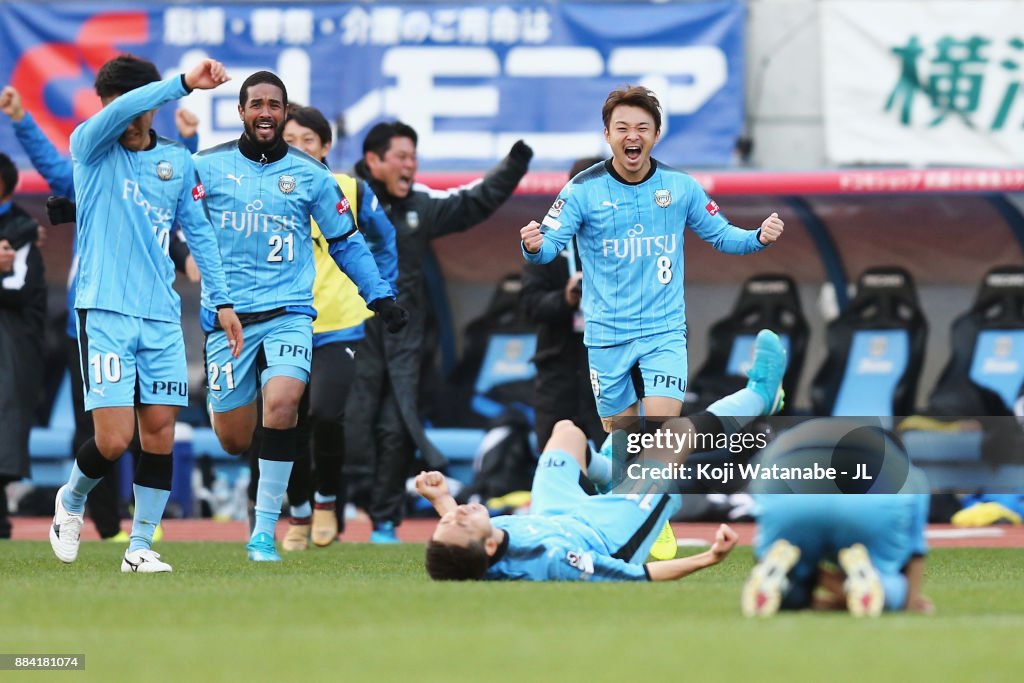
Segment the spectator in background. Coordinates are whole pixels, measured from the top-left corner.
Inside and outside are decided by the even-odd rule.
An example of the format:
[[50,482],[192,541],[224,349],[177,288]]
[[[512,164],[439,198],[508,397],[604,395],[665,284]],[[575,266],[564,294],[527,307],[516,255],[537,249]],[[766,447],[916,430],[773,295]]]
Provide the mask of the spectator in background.
[[[54,145],[43,133],[30,113],[24,109],[20,93],[9,85],[0,90],[0,111],[10,118],[15,135],[34,167],[45,179],[54,195],[65,200],[52,200],[48,206],[51,222],[55,225],[75,222],[73,170],[71,160],[60,154]],[[65,356],[71,382],[71,391],[75,421],[75,432],[72,442],[72,452],[76,454],[83,444],[94,436],[92,419],[84,409],[83,385],[77,336],[77,318],[74,314],[74,301],[77,285],[78,261],[76,236],[73,232],[71,241],[73,253],[67,288],[67,311]],[[118,474],[115,467],[92,492],[87,505],[90,516],[101,538],[128,542],[128,533],[121,529],[118,495]],[[199,282],[199,271],[179,230],[171,243],[169,253],[178,271],[184,273],[193,282]],[[193,154],[198,148],[197,126],[199,121],[195,114],[180,107],[175,115],[179,141]],[[137,457],[140,450],[136,436],[130,450]],[[159,541],[163,531],[158,529],[153,539]]]
[[[538,444],[547,444],[555,423],[567,419],[573,421],[596,446],[601,446],[605,435],[596,407],[589,375],[587,351],[583,343],[582,279],[583,274],[574,241],[553,260],[546,264],[526,263],[523,268],[520,305],[526,318],[538,325],[537,349],[533,361],[537,370],[534,385],[535,430]],[[570,178],[603,160],[596,157],[577,160],[568,174]]]
[[402,521],[406,482],[417,447],[432,470],[442,468],[447,460],[426,437],[420,417],[421,375],[432,368],[437,344],[436,328],[426,290],[422,261],[434,238],[467,230],[492,215],[511,195],[526,171],[533,152],[522,140],[515,143],[509,154],[478,183],[447,192],[435,192],[413,183],[417,168],[417,134],[413,128],[399,121],[377,123],[363,141],[363,159],[355,166],[356,175],[367,181],[396,229],[398,257],[398,301],[410,314],[409,324],[398,334],[385,335],[382,322],[374,318],[368,322],[347,410],[348,473],[372,478],[369,511],[373,524],[372,543],[398,543],[394,528]]
[[35,244],[38,234],[36,221],[11,200],[18,181],[18,171],[8,156],[0,153],[0,436],[0,539],[11,538],[11,526],[7,518],[6,484],[30,475],[28,443],[43,372],[42,344],[46,313],[46,289],[43,262],[39,249]]

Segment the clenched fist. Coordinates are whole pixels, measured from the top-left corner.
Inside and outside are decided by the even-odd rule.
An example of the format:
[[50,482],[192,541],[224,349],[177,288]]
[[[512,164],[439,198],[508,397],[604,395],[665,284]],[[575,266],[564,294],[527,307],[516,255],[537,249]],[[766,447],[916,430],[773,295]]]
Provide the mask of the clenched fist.
[[772,213],[769,217],[765,219],[760,228],[760,234],[758,238],[762,244],[767,245],[774,243],[781,237],[784,229],[784,222],[779,218],[777,213]]

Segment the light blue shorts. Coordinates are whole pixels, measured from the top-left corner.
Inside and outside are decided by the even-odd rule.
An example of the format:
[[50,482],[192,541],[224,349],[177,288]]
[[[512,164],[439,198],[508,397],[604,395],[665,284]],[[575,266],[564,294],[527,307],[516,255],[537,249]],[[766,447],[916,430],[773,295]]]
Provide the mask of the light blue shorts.
[[686,331],[671,331],[613,346],[588,348],[591,382],[599,415],[604,418],[616,415],[633,405],[638,399],[631,377],[632,368],[638,364],[642,376],[645,396],[670,397],[682,401],[685,396],[688,372]]
[[609,554],[631,563],[644,562],[648,558],[650,549],[664,525],[681,507],[681,495],[655,492],[624,495],[612,494],[589,496],[580,486],[581,471],[577,462],[564,450],[545,451],[538,462],[531,490],[531,514],[571,516],[581,521],[603,538]]
[[79,309],[78,317],[80,359],[86,411],[109,407],[133,407],[140,404],[146,405],[188,406],[188,375],[183,334],[179,323],[150,320],[99,309]]
[[256,397],[258,380],[261,387],[274,376],[288,376],[308,383],[312,354],[312,320],[307,314],[287,313],[262,322],[245,325],[243,329],[244,339],[242,354],[236,359],[232,357],[225,334],[221,329],[208,334],[206,342],[206,354],[208,393],[213,412],[227,412],[252,403]]
[[928,496],[923,494],[860,495],[856,494],[762,494],[755,497],[758,527],[754,548],[756,558],[761,558],[775,541],[783,538],[801,549],[800,559],[789,575],[791,582],[803,595],[797,602],[809,601],[810,593],[807,589],[814,581],[819,562],[826,559],[836,564],[839,550],[861,542],[867,549],[872,563],[881,576],[886,592],[886,609],[902,608],[906,598],[906,582],[901,570],[913,556],[926,554],[927,548],[924,532],[928,513]]

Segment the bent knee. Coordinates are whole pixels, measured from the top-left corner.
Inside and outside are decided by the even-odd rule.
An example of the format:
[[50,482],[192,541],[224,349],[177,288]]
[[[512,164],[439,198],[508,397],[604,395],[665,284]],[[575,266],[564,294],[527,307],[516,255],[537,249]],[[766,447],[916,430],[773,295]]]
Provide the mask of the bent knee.
[[105,459],[111,461],[116,461],[127,451],[131,443],[132,435],[109,433],[103,434],[97,433],[95,437],[95,442],[97,448]]
[[563,419],[556,422],[552,430],[552,436],[557,435],[567,438],[571,438],[574,432],[578,432],[580,436],[583,436],[583,431],[571,420],[567,419]]
[[252,432],[247,435],[232,433],[222,433],[215,430],[218,440],[222,448],[231,455],[240,455],[249,449],[252,443]]

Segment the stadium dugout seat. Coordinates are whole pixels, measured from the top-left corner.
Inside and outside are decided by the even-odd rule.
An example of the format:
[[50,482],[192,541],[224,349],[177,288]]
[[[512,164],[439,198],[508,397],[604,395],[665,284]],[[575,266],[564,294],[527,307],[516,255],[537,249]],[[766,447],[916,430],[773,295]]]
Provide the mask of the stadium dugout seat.
[[30,432],[29,445],[31,477],[26,483],[39,487],[59,487],[66,482],[71,470],[73,460],[72,445],[75,427],[70,375],[65,372],[54,399],[47,427],[33,427]]
[[[973,305],[952,323],[950,357],[929,397],[926,413],[940,421],[908,420],[903,438],[914,460],[923,464],[936,487],[955,489],[969,484],[973,488],[992,488],[1011,480],[1024,481],[1024,459],[1021,455],[1022,436],[1016,420],[1011,417],[1024,384],[1024,266],[1000,266],[992,269],[985,275]],[[976,426],[960,431],[963,422],[983,425],[980,432]]]
[[914,283],[908,272],[899,267],[876,267],[865,270],[858,281],[856,295],[839,317],[828,325],[826,337],[827,357],[814,378],[811,389],[811,404],[814,415],[831,416],[895,416],[912,414],[923,361],[927,334],[927,324],[920,307]]
[[954,321],[952,326],[951,355],[929,398],[929,413],[949,416],[1010,415],[1024,383],[1024,266],[1004,266],[992,269],[985,276],[972,307]]
[[521,412],[532,424],[533,412],[530,403],[535,368],[531,362],[536,346],[536,332],[521,317],[517,303],[522,280],[518,274],[509,274],[499,282],[483,314],[469,323],[466,328],[462,357],[446,383],[444,391],[435,405],[427,407],[428,424],[426,434],[450,461],[449,474],[467,483],[472,479],[472,463],[489,427],[509,410]]
[[744,387],[747,381],[746,373],[752,361],[754,340],[761,329],[770,329],[778,334],[787,351],[788,365],[783,384],[787,397],[787,406],[783,413],[788,415],[789,407],[795,404],[797,385],[804,362],[809,333],[807,322],[802,310],[796,283],[789,276],[782,274],[762,274],[751,278],[744,283],[739,296],[730,314],[712,325],[709,334],[709,355],[689,384],[684,414],[690,414],[704,409],[713,402]]

